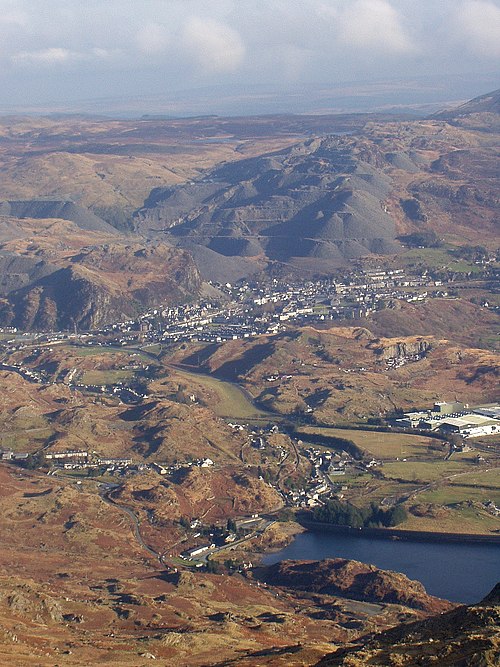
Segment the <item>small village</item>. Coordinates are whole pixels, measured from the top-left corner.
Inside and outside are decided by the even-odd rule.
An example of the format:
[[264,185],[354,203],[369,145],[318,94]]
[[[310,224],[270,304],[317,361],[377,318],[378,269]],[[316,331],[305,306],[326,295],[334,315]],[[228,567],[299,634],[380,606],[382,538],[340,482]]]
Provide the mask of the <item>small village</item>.
[[[340,442],[336,447],[315,446],[292,435],[292,444],[309,463],[309,477],[300,484],[289,486],[278,479],[266,476],[267,484],[281,496],[283,507],[293,510],[310,510],[325,504],[330,499],[344,500],[353,480],[383,468],[385,462],[365,455],[358,455]],[[123,478],[150,471],[174,483],[179,473],[194,468],[219,468],[209,457],[176,463],[157,461],[139,462],[129,458],[116,458],[102,457],[96,451],[78,450],[53,451],[49,448],[39,453],[32,465],[51,476],[60,474],[74,476],[78,480],[93,478],[107,490],[117,488]],[[472,410],[459,402],[439,402],[427,411],[405,413],[404,417],[391,419],[387,427],[402,433],[436,431],[449,447],[448,459],[454,452],[472,451],[473,446],[464,440],[500,431],[500,405],[478,406]],[[216,528],[205,525],[201,519],[193,518],[187,526],[187,541],[196,545],[182,551],[182,558],[199,566],[207,563],[207,556],[236,542],[244,541],[261,533],[275,520],[272,516],[251,515],[239,517],[229,525]],[[268,436],[281,432],[277,423],[259,427],[248,424],[229,422],[234,431],[247,434],[249,446],[257,450],[273,449]],[[0,452],[0,459],[22,466],[29,465],[29,454],[5,450]],[[279,466],[286,462],[289,452],[281,446],[274,447]],[[485,508],[496,515],[500,510],[490,502]],[[459,419],[467,424],[468,431],[455,425]],[[446,437],[459,434],[461,440],[448,442]],[[208,537],[212,540],[207,545],[203,540]],[[485,460],[478,454],[478,462]]]

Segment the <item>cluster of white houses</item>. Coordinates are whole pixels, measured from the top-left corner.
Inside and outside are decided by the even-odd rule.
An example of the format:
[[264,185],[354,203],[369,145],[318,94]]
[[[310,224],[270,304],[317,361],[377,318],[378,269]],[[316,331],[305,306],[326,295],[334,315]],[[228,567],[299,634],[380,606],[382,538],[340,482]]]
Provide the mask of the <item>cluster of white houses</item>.
[[456,434],[466,438],[480,437],[500,433],[500,405],[486,405],[471,409],[468,405],[458,402],[439,402],[434,405],[432,410],[405,413],[403,418],[395,420],[395,425],[406,428],[416,428],[425,430],[438,431],[444,434]]
[[95,452],[91,452],[80,450],[67,450],[65,451],[58,451],[45,454],[45,460],[53,462],[57,466],[69,469],[74,468],[94,468],[102,466],[127,467],[133,464],[132,459],[124,458],[101,458],[95,455]]

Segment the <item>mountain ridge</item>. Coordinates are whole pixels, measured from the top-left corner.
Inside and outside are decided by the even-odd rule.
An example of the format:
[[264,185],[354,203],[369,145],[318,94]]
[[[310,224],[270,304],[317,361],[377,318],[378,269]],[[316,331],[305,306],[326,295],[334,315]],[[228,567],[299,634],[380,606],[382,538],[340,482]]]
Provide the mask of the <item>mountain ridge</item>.
[[476,97],[450,109],[445,109],[432,115],[431,118],[444,119],[454,119],[461,116],[469,115],[475,113],[500,113],[500,88],[498,89]]

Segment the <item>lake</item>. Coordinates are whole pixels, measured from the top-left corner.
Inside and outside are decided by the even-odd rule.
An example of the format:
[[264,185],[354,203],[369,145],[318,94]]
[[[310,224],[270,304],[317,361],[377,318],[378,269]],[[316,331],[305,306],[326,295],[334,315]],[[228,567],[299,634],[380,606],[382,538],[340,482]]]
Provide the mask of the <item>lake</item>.
[[478,602],[489,593],[500,578],[500,549],[499,545],[483,544],[459,544],[451,543],[398,541],[365,537],[357,537],[329,532],[306,532],[296,536],[292,544],[277,553],[267,555],[263,560],[263,564],[268,565],[284,560],[319,560],[327,558],[346,558],[372,564],[382,569],[398,571],[422,583],[429,594],[455,602],[466,603]]

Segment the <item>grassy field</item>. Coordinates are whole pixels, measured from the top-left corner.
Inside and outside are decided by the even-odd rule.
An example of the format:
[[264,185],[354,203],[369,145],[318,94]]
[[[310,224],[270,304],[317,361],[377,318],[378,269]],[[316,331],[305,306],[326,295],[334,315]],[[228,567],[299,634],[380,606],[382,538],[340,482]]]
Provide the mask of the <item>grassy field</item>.
[[386,461],[405,458],[432,459],[443,459],[446,453],[440,441],[420,435],[381,432],[345,429],[313,427],[302,428],[304,432],[330,437],[344,438],[353,441],[357,446],[366,451],[378,459]]
[[458,273],[466,273],[470,272],[475,273],[482,271],[482,266],[454,257],[446,248],[413,248],[400,257],[405,264],[410,265],[421,263],[432,268],[438,268],[445,267],[445,268]]
[[20,409],[13,415],[4,420],[3,415],[0,433],[0,449],[7,449],[17,452],[24,452],[31,453],[37,450],[44,445],[54,432],[53,428],[48,424],[45,417],[28,411],[30,409]]
[[437,488],[424,493],[419,496],[422,501],[437,504],[448,505],[469,500],[480,502],[493,501],[496,505],[500,504],[500,468],[467,472],[456,477]]
[[490,514],[476,504],[464,503],[458,506],[445,508],[439,512],[437,516],[431,517],[420,517],[410,516],[407,521],[400,527],[407,530],[416,530],[478,534],[496,533],[500,527],[500,519]]
[[82,347],[75,345],[64,346],[69,354],[80,357],[96,356],[102,354],[117,354],[118,350],[114,348],[102,346],[94,346]]
[[113,384],[131,379],[133,375],[130,371],[120,370],[93,370],[91,371],[85,371],[81,381],[85,384],[104,385],[109,384]]
[[145,354],[143,354],[134,349],[102,346],[88,346],[66,345],[64,347],[70,356],[71,355],[81,357],[88,357],[97,356],[105,354],[124,355],[128,355],[139,358],[144,361],[151,363],[151,359]]
[[461,475],[457,483],[469,485],[484,486],[494,487],[496,489],[500,492],[500,469],[496,468],[494,469],[472,471],[465,475]]
[[[269,419],[270,414],[255,407],[245,392],[237,386],[231,383],[219,380],[211,376],[193,373],[187,371],[174,369],[173,375],[177,375],[187,382],[191,385],[198,385],[208,391],[207,402],[218,416],[239,420],[254,419]],[[213,403],[209,398],[213,395]]]
[[36,451],[41,448],[54,433],[52,428],[48,427],[40,427],[27,431],[20,429],[5,431],[0,432],[0,449],[11,450],[15,452],[20,452],[31,453]]
[[470,463],[451,460],[449,461],[419,462],[413,461],[387,463],[381,468],[385,478],[390,479],[400,479],[411,482],[417,481],[423,484],[434,482],[446,477],[466,472],[470,469]]
[[419,495],[419,502],[426,502],[439,505],[450,505],[466,501],[485,502],[491,500],[496,504],[500,502],[500,489],[496,491],[478,486],[477,488],[472,488],[468,486],[462,486],[458,484],[443,485],[438,488]]

